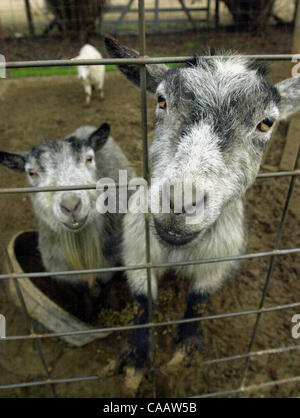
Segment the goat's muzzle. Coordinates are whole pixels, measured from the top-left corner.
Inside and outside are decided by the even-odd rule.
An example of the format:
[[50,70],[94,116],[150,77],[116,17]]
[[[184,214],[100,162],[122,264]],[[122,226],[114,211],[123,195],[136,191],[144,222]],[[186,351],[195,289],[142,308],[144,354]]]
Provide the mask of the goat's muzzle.
[[154,224],[156,232],[160,239],[165,242],[171,245],[177,245],[175,246],[185,245],[189,243],[198,236],[201,231],[191,232],[186,232],[171,228],[170,227],[168,228],[164,226],[154,218]]
[[73,230],[77,230],[81,228],[87,221],[88,215],[83,214],[83,205],[81,197],[74,193],[67,193],[62,196],[60,203],[60,210],[63,215],[64,219],[63,224],[69,229]]

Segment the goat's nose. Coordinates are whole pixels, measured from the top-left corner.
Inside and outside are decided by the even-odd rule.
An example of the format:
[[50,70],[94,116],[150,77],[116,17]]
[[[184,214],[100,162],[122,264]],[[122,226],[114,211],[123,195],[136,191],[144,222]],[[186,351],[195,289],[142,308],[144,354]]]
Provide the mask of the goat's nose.
[[172,212],[176,215],[176,214],[180,215],[193,210],[201,199],[199,199],[199,190],[197,194],[197,188],[195,184],[191,184],[186,190],[184,186],[181,193],[181,194],[176,193],[174,189],[170,187],[170,208]]
[[67,194],[62,197],[60,204],[61,209],[64,214],[68,216],[71,216],[75,218],[78,216],[82,208],[82,202],[80,197],[75,194]]

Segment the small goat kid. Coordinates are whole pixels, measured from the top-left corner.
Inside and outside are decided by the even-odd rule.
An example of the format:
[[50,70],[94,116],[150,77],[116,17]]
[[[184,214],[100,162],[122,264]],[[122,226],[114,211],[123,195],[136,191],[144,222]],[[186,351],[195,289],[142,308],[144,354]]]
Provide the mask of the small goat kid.
[[[86,103],[89,104],[91,100],[92,91],[94,88],[98,90],[100,94],[100,98],[103,99],[104,97],[104,87],[105,69],[105,65],[86,65],[82,66],[78,66],[77,69],[79,79],[82,81],[85,93],[86,93]],[[89,44],[85,44],[80,50],[79,54],[75,59],[81,60],[88,59],[102,59],[101,53],[93,46]]]
[[[288,79],[272,87],[264,78],[267,69],[263,64],[238,55],[225,55],[208,58],[199,57],[183,65],[172,69],[160,64],[146,65],[147,91],[157,98],[155,135],[150,149],[150,159],[152,171],[151,187],[163,186],[166,181],[171,182],[183,180],[187,175],[194,185],[200,185],[203,192],[204,215],[197,225],[187,225],[185,212],[150,214],[150,229],[151,259],[154,264],[170,262],[182,262],[244,254],[247,242],[244,200],[245,193],[254,182],[260,166],[262,155],[276,121],[293,113],[300,107],[300,77]],[[184,319],[199,316],[198,306],[220,288],[224,283],[239,267],[239,262],[231,261],[176,267],[177,274],[188,277],[191,281]],[[124,237],[123,254],[125,265],[140,265],[146,263],[145,232],[145,222],[143,213],[134,214],[129,212],[124,219]],[[149,328],[134,330],[129,341],[129,347],[120,355],[119,364],[127,366],[127,384],[137,387],[149,348]],[[201,349],[201,332],[200,322],[189,322],[179,325],[178,348],[170,364],[176,364],[189,352]],[[132,270],[127,272],[130,288],[140,307],[139,318],[136,323],[148,322],[147,277],[145,270]],[[113,58],[137,58],[137,52],[121,45],[114,38],[106,37],[106,48]],[[140,75],[139,66],[122,64],[118,68],[134,85],[139,87]],[[154,268],[152,272],[151,286],[154,302],[157,298],[157,280],[166,272],[165,268]]]
[[[100,214],[96,209],[96,200],[99,194],[99,190],[89,190],[59,191],[40,192],[31,194],[34,211],[37,218],[39,231],[39,248],[46,271],[52,272],[83,269],[91,269],[119,265],[121,261],[120,243],[122,238],[122,214]],[[129,179],[135,176],[134,172],[129,166],[128,160],[118,145],[110,135],[110,128],[108,124],[102,124],[99,129],[89,126],[80,127],[72,134],[63,140],[45,140],[32,148],[29,152],[21,153],[11,153],[0,151],[0,164],[14,171],[25,172],[30,186],[48,187],[69,186],[76,186],[94,184],[102,177],[114,179],[117,184],[120,169],[127,170]],[[97,290],[95,283],[95,275],[83,275],[81,279],[87,279],[91,289]],[[58,280],[70,280],[75,281],[79,284],[78,276],[58,276]],[[96,278],[105,283],[111,278],[112,274],[108,272]]]

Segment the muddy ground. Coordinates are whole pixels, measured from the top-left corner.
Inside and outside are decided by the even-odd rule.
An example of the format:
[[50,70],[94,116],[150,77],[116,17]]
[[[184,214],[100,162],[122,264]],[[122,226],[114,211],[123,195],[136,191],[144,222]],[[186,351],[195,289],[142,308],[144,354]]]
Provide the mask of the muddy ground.
[[[292,38],[292,28],[288,25],[283,26],[265,26],[263,33],[258,33],[236,32],[234,28],[219,29],[217,32],[212,29],[208,30],[196,31],[191,30],[177,33],[157,34],[147,34],[146,45],[146,50],[148,55],[171,56],[179,56],[202,53],[207,51],[209,46],[211,48],[237,50],[244,53],[255,54],[275,54],[290,53]],[[47,37],[43,38],[8,38],[2,48],[6,47],[5,53],[8,61],[23,60],[66,59],[76,56],[82,44],[80,40],[67,38],[53,37]],[[117,38],[122,42],[138,50],[139,44],[137,36],[133,35],[117,35]],[[107,57],[102,37],[91,36],[89,41],[99,49],[104,57]]]
[[[118,73],[109,73],[106,81],[104,102],[94,98],[90,107],[83,106],[83,92],[79,81],[72,76],[10,80],[1,80],[5,85],[0,104],[0,148],[11,151],[26,150],[44,137],[59,138],[71,132],[81,124],[100,124],[105,121],[112,125],[112,134],[140,174],[142,153],[139,92],[128,84]],[[245,360],[239,360],[211,365],[202,365],[201,361],[247,352],[255,317],[252,315],[204,322],[205,344],[206,348],[203,354],[172,371],[157,374],[157,395],[161,397],[168,396],[191,396],[239,387]],[[127,332],[117,332],[105,339],[96,341],[83,348],[71,348],[57,339],[42,340],[41,344],[52,378],[65,378],[100,374],[106,364],[118,354],[126,342]],[[249,252],[271,251],[279,223],[289,183],[289,178],[258,180],[247,195],[247,203],[249,226]],[[256,309],[259,305],[269,263],[268,257],[246,261],[235,279],[211,299],[206,308],[206,314],[210,315]],[[0,385],[40,380],[45,378],[36,352],[31,341],[0,341]],[[299,255],[288,255],[277,258],[270,287],[266,301],[266,306],[291,303],[300,301]],[[287,353],[259,357],[251,360],[247,385],[296,376],[300,373],[300,359],[297,350]],[[0,196],[0,230],[7,242],[18,231],[36,227],[29,196],[20,194]],[[291,318],[298,311],[294,309],[263,314],[254,347],[254,351],[291,345],[297,343],[291,336]],[[127,395],[124,389],[122,376],[113,376],[94,381],[60,384],[55,386],[59,396],[110,397]],[[157,319],[164,320],[182,318],[185,307],[184,300],[186,281],[171,275],[162,285],[159,301]],[[291,248],[299,245],[300,203],[299,180],[297,181],[280,248]],[[7,317],[7,335],[21,335],[28,333],[25,319],[13,305],[2,280],[0,286],[0,312]],[[170,326],[155,331],[155,367],[163,367],[172,355],[177,327]],[[300,396],[300,383],[277,386],[252,392],[248,396]],[[35,387],[0,391],[0,396],[20,397],[51,396],[50,386]],[[275,136],[266,162],[278,168],[285,130],[281,129]],[[20,187],[26,184],[22,175],[14,174],[1,169],[0,178],[0,187]],[[105,318],[106,326],[127,323],[130,316],[130,308],[125,308],[123,317],[117,312],[109,311]],[[290,75],[290,63],[273,65],[270,77],[275,82]],[[149,376],[145,376],[137,396],[151,396],[151,383]],[[148,103],[150,137],[153,130],[153,116],[154,102],[149,98]]]

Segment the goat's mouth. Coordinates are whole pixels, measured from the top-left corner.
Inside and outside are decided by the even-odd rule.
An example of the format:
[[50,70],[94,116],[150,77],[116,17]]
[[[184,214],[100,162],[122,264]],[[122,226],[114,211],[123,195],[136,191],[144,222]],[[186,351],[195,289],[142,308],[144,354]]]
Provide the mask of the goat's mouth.
[[83,227],[86,223],[88,218],[88,215],[85,215],[87,216],[80,220],[75,220],[71,222],[65,223],[64,221],[63,223],[66,228],[73,231],[77,231]]
[[180,232],[169,229],[165,229],[155,218],[154,220],[154,224],[156,231],[158,235],[161,239],[169,244],[178,246],[187,244],[193,240],[195,238],[196,238],[201,231],[191,232],[193,233]]

